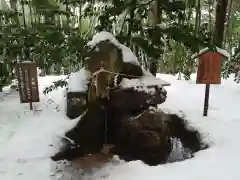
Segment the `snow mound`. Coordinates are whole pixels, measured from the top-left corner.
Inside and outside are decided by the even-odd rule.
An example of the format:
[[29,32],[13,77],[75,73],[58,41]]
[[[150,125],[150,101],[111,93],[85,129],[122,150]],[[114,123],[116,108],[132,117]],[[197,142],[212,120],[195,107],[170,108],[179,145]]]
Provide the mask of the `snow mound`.
[[119,48],[122,52],[123,57],[123,61],[126,62],[138,65],[140,65],[140,64],[137,58],[133,52],[132,53],[131,49],[124,45],[119,42],[118,41],[111,33],[105,31],[101,31],[93,36],[92,41],[88,42],[87,46],[92,47],[92,48],[98,44],[99,43],[103,41],[104,41],[108,40]]
[[88,81],[89,76],[90,78],[90,72],[86,70],[84,68],[80,69],[78,72],[72,73],[72,74],[69,79],[68,84],[68,92],[83,92],[87,91],[88,85],[87,87]]

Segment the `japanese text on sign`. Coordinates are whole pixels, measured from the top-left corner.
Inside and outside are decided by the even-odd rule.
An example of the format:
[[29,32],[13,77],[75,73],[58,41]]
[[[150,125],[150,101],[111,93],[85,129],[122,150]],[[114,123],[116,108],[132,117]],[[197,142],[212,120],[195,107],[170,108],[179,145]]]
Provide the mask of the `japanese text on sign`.
[[24,63],[20,63],[18,67],[18,79],[19,89],[20,99],[21,103],[35,102],[39,102],[38,82],[37,77],[37,72],[36,65],[33,63],[26,63],[22,62]]

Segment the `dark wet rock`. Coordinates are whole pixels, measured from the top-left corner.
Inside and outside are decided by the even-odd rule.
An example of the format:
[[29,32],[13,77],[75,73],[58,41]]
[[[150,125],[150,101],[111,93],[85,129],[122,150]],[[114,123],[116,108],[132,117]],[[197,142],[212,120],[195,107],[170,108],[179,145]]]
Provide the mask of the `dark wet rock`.
[[74,119],[80,116],[86,109],[86,107],[88,95],[86,92],[67,92],[66,99],[67,97],[67,105],[66,114],[70,119]]

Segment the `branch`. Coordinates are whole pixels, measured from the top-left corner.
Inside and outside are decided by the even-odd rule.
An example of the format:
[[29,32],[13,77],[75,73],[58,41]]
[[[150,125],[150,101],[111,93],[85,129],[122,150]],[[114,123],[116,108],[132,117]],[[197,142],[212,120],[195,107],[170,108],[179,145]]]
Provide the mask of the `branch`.
[[154,0],[151,0],[145,3],[141,3],[137,6],[147,5],[151,4]]

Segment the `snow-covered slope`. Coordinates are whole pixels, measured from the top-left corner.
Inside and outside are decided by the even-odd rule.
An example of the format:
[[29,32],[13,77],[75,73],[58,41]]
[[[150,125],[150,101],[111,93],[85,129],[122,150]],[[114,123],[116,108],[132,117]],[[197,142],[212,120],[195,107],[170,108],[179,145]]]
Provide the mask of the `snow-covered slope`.
[[[50,174],[52,171],[51,166],[51,162],[49,158],[56,150],[56,148],[50,145],[58,143],[58,138],[77,121],[68,121],[64,114],[63,89],[58,89],[60,90],[50,93],[45,97],[42,93],[41,96],[41,102],[33,105],[35,110],[31,112],[29,109],[29,104],[20,104],[18,93],[12,92],[1,98],[4,94],[0,95],[0,180],[28,180],[32,179],[39,180],[46,180],[51,179]],[[48,76],[50,77],[39,77],[39,84],[41,92],[45,87],[50,85],[52,81],[61,79],[63,77]],[[4,91],[9,92],[10,88],[5,88]]]
[[[197,153],[195,157],[185,161],[153,167],[149,167],[138,161],[126,163],[122,162],[116,165],[109,164],[101,170],[92,175],[96,179],[101,179],[101,175],[107,175],[109,180],[144,180],[148,179],[155,180],[163,179],[172,180],[233,180],[239,180],[240,176],[238,164],[240,163],[240,133],[239,129],[240,125],[240,85],[236,84],[230,80],[223,80],[222,85],[212,85],[210,91],[210,105],[208,118],[202,116],[204,96],[204,85],[196,85],[194,80],[188,82],[176,80],[175,76],[159,74],[160,78],[171,83],[171,86],[166,87],[168,94],[167,101],[159,106],[166,111],[185,114],[191,125],[197,128],[204,134],[207,141],[211,142],[211,148]],[[55,145],[58,143],[58,139],[64,132],[75,124],[78,120],[68,121],[64,114],[63,90],[60,89],[45,96],[41,95],[41,102],[35,105],[35,113],[29,110],[29,104],[20,104],[18,94],[12,93],[2,97],[5,94],[0,94],[0,180],[51,180],[54,164],[49,158],[56,150]],[[39,77],[39,83],[41,91],[54,80],[61,78],[52,76],[50,77]]]

